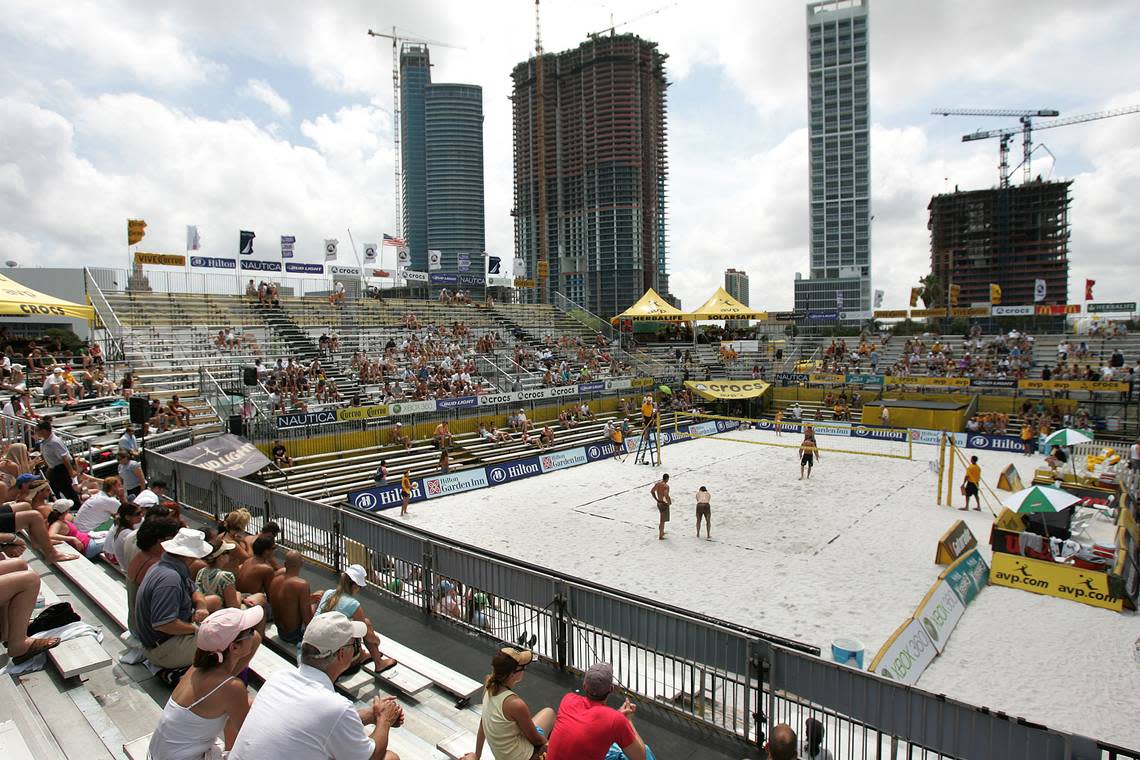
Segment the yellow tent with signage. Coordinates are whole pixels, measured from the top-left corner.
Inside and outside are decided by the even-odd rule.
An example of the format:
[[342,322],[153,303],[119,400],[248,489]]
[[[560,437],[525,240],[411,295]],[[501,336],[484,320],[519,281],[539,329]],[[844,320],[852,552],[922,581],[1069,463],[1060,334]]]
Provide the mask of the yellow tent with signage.
[[767,312],[755,310],[742,304],[722,288],[718,289],[704,304],[691,312],[684,315],[687,319],[700,320],[753,319],[762,320],[767,319]]
[[621,320],[676,322],[688,320],[688,316],[675,307],[658,294],[654,289],[650,288],[638,301],[624,312],[611,319],[611,324],[617,324]]
[[0,315],[51,316],[70,317],[90,320],[94,318],[94,311],[91,306],[77,304],[48,295],[18,283],[0,273]]

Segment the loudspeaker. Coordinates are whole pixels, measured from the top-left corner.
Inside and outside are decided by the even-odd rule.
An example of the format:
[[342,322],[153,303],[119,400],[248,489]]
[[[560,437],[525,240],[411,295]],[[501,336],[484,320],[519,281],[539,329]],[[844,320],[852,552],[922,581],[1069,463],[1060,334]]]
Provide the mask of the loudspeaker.
[[129,419],[132,424],[142,424],[148,421],[149,417],[149,402],[147,398],[132,396],[129,400]]
[[256,367],[245,367],[243,370],[243,382],[245,386],[256,386],[258,383],[258,375]]
[[233,415],[229,415],[228,420],[228,433],[235,435],[240,436],[244,433],[241,415],[235,414]]

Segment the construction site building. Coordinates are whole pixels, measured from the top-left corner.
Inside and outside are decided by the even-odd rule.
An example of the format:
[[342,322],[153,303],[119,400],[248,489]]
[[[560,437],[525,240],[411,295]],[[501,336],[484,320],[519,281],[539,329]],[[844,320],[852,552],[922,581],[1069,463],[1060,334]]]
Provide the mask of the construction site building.
[[530,302],[559,293],[599,316],[610,317],[628,308],[650,287],[669,298],[666,223],[666,101],[665,56],[655,43],[627,34],[595,36],[569,52],[543,55],[543,135],[538,133],[536,58],[518,64],[513,70],[514,257],[524,259],[528,278],[540,279],[538,232],[539,206],[539,150],[544,152],[546,199],[543,227],[549,288],[522,289],[521,300]]
[[960,286],[959,305],[989,303],[991,283],[1001,285],[1003,305],[1030,305],[1035,303],[1036,280],[1044,280],[1046,285],[1044,304],[1066,304],[1068,298],[1070,181],[1043,181],[1039,179],[1018,186],[942,194],[933,197],[928,207],[931,239],[931,270],[945,287],[954,284]]

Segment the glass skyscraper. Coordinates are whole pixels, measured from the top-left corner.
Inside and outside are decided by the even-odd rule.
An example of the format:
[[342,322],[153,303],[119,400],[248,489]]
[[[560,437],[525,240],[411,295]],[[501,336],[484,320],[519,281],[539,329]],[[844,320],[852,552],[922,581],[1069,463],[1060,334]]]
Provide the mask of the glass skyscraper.
[[404,43],[401,48],[400,63],[400,83],[401,183],[403,235],[409,250],[412,270],[427,271],[427,224],[425,90],[430,82],[430,59],[427,46]]
[[810,257],[807,279],[798,275],[795,284],[795,306],[796,310],[854,312],[872,310],[870,231],[870,148],[868,36],[868,0],[828,0],[807,5],[808,72],[809,86]]

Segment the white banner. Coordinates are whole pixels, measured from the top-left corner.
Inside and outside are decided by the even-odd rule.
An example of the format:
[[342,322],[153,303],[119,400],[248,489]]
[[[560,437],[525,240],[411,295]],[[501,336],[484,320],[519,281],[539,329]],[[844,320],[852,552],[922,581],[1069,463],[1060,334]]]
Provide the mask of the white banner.
[[1008,306],[992,305],[991,315],[995,317],[1006,316],[1033,316],[1035,313],[1035,307],[1031,305],[1012,305]]
[[1045,279],[1035,279],[1034,296],[1034,302],[1042,302],[1046,297],[1047,288]]
[[397,269],[404,269],[410,266],[410,250],[405,246],[401,246],[397,252]]
[[884,290],[876,289],[874,292],[874,299],[873,308],[878,309],[882,308],[882,304],[885,293]]
[[337,258],[337,253],[338,239],[324,239],[325,261],[335,261]]
[[441,269],[442,265],[442,253],[438,250],[428,250],[428,266],[429,272]]
[[429,282],[429,277],[428,273],[409,270],[403,270],[401,274],[407,281],[416,282]]
[[358,277],[361,275],[361,270],[357,267],[350,267],[334,265],[329,265],[328,270],[331,275],[344,275]]
[[436,402],[433,400],[429,401],[397,402],[388,405],[389,413],[394,416],[404,416],[419,413],[434,412],[436,409]]
[[377,252],[378,248],[376,243],[363,243],[363,259],[364,263],[369,264],[375,263],[377,256]]
[[514,260],[514,276],[526,278],[527,264],[525,259],[517,256]]
[[881,676],[909,685],[914,685],[926,668],[933,660],[938,653],[929,635],[920,622],[911,618],[908,623],[894,635],[893,639],[877,665],[874,672]]
[[939,654],[945,649],[950,635],[965,611],[960,600],[947,581],[942,581],[934,588],[914,615],[915,620],[919,621],[933,642]]
[[487,278],[487,286],[504,286],[508,287],[513,286],[513,278],[509,276],[498,276],[492,275]]
[[841,310],[838,315],[839,320],[869,320],[873,318],[873,311],[845,311]]

